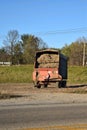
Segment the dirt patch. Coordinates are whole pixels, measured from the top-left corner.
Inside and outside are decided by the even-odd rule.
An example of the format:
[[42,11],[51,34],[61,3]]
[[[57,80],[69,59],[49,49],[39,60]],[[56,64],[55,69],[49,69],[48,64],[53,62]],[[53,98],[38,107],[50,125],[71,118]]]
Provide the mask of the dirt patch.
[[[80,103],[84,102],[86,103],[87,101],[87,97],[86,99],[87,95],[86,94],[87,90],[87,86],[85,85],[79,85],[75,86],[75,85],[72,86],[68,85],[67,88],[58,88],[56,84],[52,84],[50,85],[46,88],[43,87],[39,89],[34,87],[32,83],[27,84],[29,83],[20,84],[16,83],[12,84],[14,83],[4,84],[5,83],[1,84],[0,85],[0,89],[1,99],[3,98],[3,101],[1,100],[0,102],[2,105],[5,101],[5,103],[8,102],[10,102],[14,104],[15,103],[42,103],[40,104],[45,103]],[[8,101],[6,101],[7,98]],[[4,98],[5,100],[4,102]]]
[[13,95],[11,94],[16,95],[26,95],[32,93],[40,93],[38,94],[43,93],[82,93],[80,92],[84,93],[87,93],[87,85],[69,85],[65,88],[59,88],[58,89],[57,84],[52,84],[50,85],[46,88],[43,87],[39,89],[35,87],[34,86],[32,83],[9,83],[5,84],[7,83],[4,83],[0,84],[0,93],[2,94],[6,93],[4,94],[9,94]]

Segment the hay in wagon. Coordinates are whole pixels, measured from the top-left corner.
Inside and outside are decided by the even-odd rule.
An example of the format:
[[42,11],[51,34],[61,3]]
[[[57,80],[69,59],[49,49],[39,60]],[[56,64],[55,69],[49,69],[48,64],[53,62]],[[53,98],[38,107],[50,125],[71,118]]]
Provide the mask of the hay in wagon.
[[44,67],[45,68],[58,68],[59,62],[59,55],[57,54],[42,54],[37,60],[39,64],[40,65],[37,67],[42,68]]

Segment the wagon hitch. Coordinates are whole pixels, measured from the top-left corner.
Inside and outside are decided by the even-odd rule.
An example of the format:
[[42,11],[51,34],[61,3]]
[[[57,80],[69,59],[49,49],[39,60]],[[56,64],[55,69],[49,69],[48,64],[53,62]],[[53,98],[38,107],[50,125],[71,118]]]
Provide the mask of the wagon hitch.
[[47,74],[45,81],[44,82],[44,87],[47,87],[48,83],[49,85],[50,74],[48,72],[48,76]]

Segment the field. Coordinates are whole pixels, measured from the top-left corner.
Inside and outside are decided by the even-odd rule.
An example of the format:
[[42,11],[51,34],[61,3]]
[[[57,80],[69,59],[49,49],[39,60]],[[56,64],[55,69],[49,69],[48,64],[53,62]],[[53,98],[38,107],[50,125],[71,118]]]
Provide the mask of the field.
[[20,66],[0,66],[0,83],[28,83],[32,82],[32,77],[33,65],[22,65]]
[[[32,75],[33,69],[33,65],[23,65],[19,66],[0,66],[0,83],[31,83],[32,81]],[[87,84],[87,67],[78,66],[74,66],[74,67],[69,66],[68,69],[68,82],[66,83],[71,84]]]
[[69,84],[87,84],[87,66],[83,67],[84,66],[75,66],[73,67],[69,67],[68,70],[68,80]]

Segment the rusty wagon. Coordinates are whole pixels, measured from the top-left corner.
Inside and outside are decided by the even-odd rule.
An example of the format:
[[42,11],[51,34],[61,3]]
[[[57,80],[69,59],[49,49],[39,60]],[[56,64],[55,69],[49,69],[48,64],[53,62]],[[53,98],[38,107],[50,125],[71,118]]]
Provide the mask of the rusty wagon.
[[42,84],[45,88],[46,87],[51,83],[56,82],[58,82],[58,87],[66,87],[67,77],[67,57],[66,57],[62,54],[57,51],[59,50],[45,49],[47,50],[38,51],[36,52],[34,65],[33,78],[34,86],[38,88],[40,88]]

